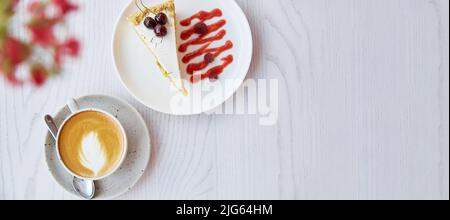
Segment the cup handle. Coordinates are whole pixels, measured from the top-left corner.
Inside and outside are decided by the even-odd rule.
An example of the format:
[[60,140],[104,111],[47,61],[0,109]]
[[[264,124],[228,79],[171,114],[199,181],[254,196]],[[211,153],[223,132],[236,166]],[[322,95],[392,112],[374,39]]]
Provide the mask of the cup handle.
[[79,111],[79,109],[80,109],[78,104],[76,100],[74,99],[70,99],[67,104],[67,105],[72,113],[75,113]]

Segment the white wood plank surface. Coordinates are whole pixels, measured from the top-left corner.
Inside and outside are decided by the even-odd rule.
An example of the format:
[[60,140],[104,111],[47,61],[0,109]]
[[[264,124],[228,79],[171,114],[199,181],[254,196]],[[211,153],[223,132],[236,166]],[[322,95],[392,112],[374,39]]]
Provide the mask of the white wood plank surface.
[[83,40],[83,53],[80,59],[69,63],[64,74],[54,79],[40,90],[28,86],[13,88],[0,79],[0,199],[74,199],[55,184],[47,170],[43,154],[44,129],[43,116],[47,113],[53,113],[70,98],[91,94],[108,94],[128,100],[144,117],[151,130],[154,148],[154,155],[145,175],[133,190],[119,199],[449,199],[449,4],[448,0],[237,0],[250,20],[254,38],[254,59],[248,78],[280,79],[280,117],[277,125],[267,127],[259,126],[259,117],[243,115],[175,117],[154,112],[135,101],[122,86],[114,72],[111,53],[112,32],[116,19],[129,0],[78,0],[82,7],[81,11],[68,22],[72,31]]

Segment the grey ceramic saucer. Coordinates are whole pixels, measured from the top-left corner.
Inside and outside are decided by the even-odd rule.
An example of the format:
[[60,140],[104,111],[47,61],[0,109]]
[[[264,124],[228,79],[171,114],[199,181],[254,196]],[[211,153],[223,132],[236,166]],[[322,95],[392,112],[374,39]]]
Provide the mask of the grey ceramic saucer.
[[[119,99],[102,95],[84,96],[76,100],[81,109],[96,108],[107,112],[117,117],[122,124],[127,134],[128,142],[128,149],[127,156],[123,164],[117,172],[105,179],[96,182],[96,195],[94,199],[98,199],[102,200],[115,198],[129,191],[137,182],[143,174],[150,160],[151,148],[151,143],[149,131],[141,115],[129,104]],[[58,160],[55,146],[55,142],[49,132],[45,141],[45,155],[48,168],[50,172],[58,184],[68,192],[78,197],[77,193],[72,188],[72,176],[66,172],[62,165]],[[70,114],[68,107],[66,106],[53,116],[58,128],[62,123]]]

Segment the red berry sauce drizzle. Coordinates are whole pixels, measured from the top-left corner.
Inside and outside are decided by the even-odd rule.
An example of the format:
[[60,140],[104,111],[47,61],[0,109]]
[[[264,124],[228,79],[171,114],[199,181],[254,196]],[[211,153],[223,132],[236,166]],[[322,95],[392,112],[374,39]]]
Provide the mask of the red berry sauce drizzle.
[[[184,20],[180,21],[181,26],[190,27],[183,31],[180,36],[184,42],[178,48],[179,52],[186,53],[182,59],[183,63],[188,64],[186,71],[190,76],[190,82],[195,83],[205,79],[217,79],[219,75],[223,73],[224,69],[233,62],[233,55],[228,55],[220,59],[222,64],[211,68],[202,74],[193,76],[195,73],[203,70],[224,52],[233,48],[233,44],[230,40],[226,41],[224,45],[216,47],[209,47],[215,42],[223,39],[226,35],[226,30],[222,28],[226,25],[226,20],[222,19],[207,26],[204,22],[205,22],[217,17],[221,17],[223,14],[220,9],[215,9],[209,12],[201,11]],[[188,53],[188,48],[195,45],[203,45],[198,49]],[[205,56],[202,61],[194,63],[190,63],[191,61],[200,56]],[[198,23],[192,25],[193,20],[198,20]],[[193,34],[197,37],[192,38]],[[218,32],[213,35],[210,35],[215,32]]]

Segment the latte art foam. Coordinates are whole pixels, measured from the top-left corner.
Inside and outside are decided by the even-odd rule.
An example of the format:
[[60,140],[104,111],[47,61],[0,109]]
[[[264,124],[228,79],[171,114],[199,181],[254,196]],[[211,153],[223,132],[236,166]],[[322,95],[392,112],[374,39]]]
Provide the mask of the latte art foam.
[[95,132],[91,132],[83,138],[82,142],[80,160],[84,166],[86,168],[93,172],[97,176],[106,164],[107,161],[105,149],[104,148],[100,142],[98,138],[98,136]]
[[67,121],[61,131],[58,140],[58,150],[63,163],[73,173],[80,177],[93,179],[105,176],[111,172],[117,167],[121,160],[125,150],[125,136],[122,132],[122,130],[115,120],[106,114],[95,111],[86,111],[77,114]]

